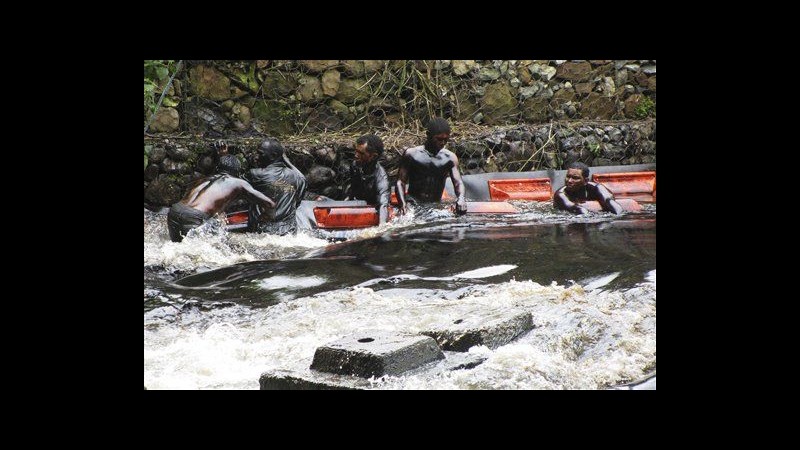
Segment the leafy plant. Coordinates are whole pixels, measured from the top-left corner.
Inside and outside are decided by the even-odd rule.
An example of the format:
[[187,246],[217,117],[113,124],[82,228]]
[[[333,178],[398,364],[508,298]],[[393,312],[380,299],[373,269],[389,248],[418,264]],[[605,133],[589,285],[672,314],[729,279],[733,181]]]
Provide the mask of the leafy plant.
[[587,146],[588,150],[596,157],[600,156],[601,149],[601,145],[599,143],[595,142],[591,142],[587,144]]
[[651,116],[656,118],[656,109],[655,104],[650,98],[645,96],[639,102],[636,106],[634,112],[637,118],[642,119]]
[[151,145],[144,145],[144,167],[146,170],[148,163],[148,157],[151,151],[153,146]]

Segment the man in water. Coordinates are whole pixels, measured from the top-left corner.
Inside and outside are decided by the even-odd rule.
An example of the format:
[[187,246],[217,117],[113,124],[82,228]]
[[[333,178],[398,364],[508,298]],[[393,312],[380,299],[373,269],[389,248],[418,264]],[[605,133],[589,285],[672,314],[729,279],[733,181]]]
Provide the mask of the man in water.
[[407,184],[409,197],[418,202],[440,202],[447,176],[451,177],[457,198],[456,203],[456,214],[466,214],[465,188],[458,167],[458,158],[453,152],[444,148],[450,137],[451,129],[446,120],[442,118],[435,118],[428,123],[427,130],[427,139],[424,145],[407,149],[401,158],[396,187],[396,192],[400,207],[400,214],[404,214],[406,210],[406,203],[405,188]]
[[276,203],[274,218],[271,222],[265,222],[262,217],[265,210],[258,205],[251,204],[248,215],[249,221],[249,231],[255,231],[281,235],[296,231],[296,210],[302,201],[306,190],[306,180],[302,173],[291,164],[286,157],[284,149],[276,139],[270,138],[263,141],[257,151],[257,168],[251,169],[246,176],[250,181],[255,189],[274,199]]
[[580,204],[586,201],[598,201],[604,211],[613,212],[621,215],[624,211],[621,205],[615,201],[614,196],[606,187],[598,183],[588,181],[590,173],[589,167],[582,163],[575,162],[569,165],[565,179],[565,185],[555,192],[553,198],[553,204],[557,209],[569,211],[578,214],[586,213],[587,209]]
[[203,224],[207,220],[223,210],[232,202],[241,197],[258,204],[266,210],[273,210],[275,202],[263,194],[257,191],[246,181],[238,178],[241,170],[241,164],[235,156],[229,154],[230,158],[223,158],[218,165],[216,175],[200,179],[190,187],[186,195],[177,203],[173,204],[168,213],[167,217],[170,239],[174,242],[181,242],[188,231]]
[[388,177],[383,167],[378,161],[384,150],[383,141],[373,134],[366,134],[356,139],[355,152],[355,159],[350,169],[350,185],[346,192],[346,199],[356,199],[365,200],[368,204],[378,206],[379,224],[384,224],[388,218],[388,208],[390,196],[390,191]]

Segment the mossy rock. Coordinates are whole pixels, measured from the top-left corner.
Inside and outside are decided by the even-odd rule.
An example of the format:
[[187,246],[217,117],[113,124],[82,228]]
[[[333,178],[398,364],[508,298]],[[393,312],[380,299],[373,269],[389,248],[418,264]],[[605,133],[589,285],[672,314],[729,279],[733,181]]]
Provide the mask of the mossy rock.
[[482,99],[482,106],[481,110],[484,115],[484,119],[487,124],[491,125],[499,123],[508,118],[516,112],[517,106],[517,101],[511,91],[511,87],[504,83],[496,83],[486,87],[485,94]]
[[479,109],[479,108],[474,99],[470,96],[468,92],[464,90],[460,90],[456,95],[456,101],[453,106],[455,117],[460,120],[470,120]]
[[350,104],[362,102],[370,98],[371,89],[368,85],[361,88],[366,82],[366,79],[361,78],[359,79],[345,79],[341,81],[337,94],[335,98],[345,104]]
[[575,100],[576,96],[574,90],[570,88],[562,88],[554,94],[551,100],[551,104],[554,108],[558,108],[567,103]]
[[264,80],[262,84],[262,91],[267,98],[277,99],[289,96],[297,88],[298,84],[294,77],[290,75],[285,75],[277,71],[270,71],[263,76]]
[[338,65],[340,60],[299,60],[300,64],[304,67],[310,72],[315,73],[321,73],[325,71]]
[[525,120],[529,122],[543,122],[548,120],[550,116],[550,109],[548,100],[542,97],[530,97],[523,104],[522,111],[522,115]]
[[323,97],[323,90],[320,81],[317,77],[301,74],[299,80],[300,85],[295,92],[298,99],[302,102],[315,102]]
[[581,117],[588,119],[611,119],[615,112],[615,102],[613,97],[606,97],[596,92],[591,92],[581,103]]
[[251,112],[252,114],[252,120],[260,125],[264,132],[280,135],[292,133],[295,131],[294,111],[285,104],[275,100],[257,100]]
[[224,100],[230,98],[230,80],[223,74],[213,67],[201,65],[190,68],[189,80],[192,92],[201,97],[217,101]]
[[341,62],[344,68],[345,72],[349,75],[357,77],[363,76],[365,72],[364,61],[360,60],[343,60]]

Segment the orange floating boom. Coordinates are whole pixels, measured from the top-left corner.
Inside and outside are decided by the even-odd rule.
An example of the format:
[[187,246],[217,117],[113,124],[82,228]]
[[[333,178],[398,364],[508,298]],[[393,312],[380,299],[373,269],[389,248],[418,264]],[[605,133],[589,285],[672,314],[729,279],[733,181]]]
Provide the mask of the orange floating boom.
[[239,212],[232,213],[227,215],[227,220],[228,224],[240,224],[248,222],[248,211],[237,211]]
[[377,210],[372,206],[364,206],[362,207],[314,207],[314,214],[318,228],[325,229],[347,229],[364,228],[378,225],[379,219]]
[[504,201],[484,202],[471,202],[466,202],[467,206],[467,214],[501,214],[514,213],[518,212],[514,206]]
[[592,174],[592,180],[605,186],[612,192],[617,199],[624,198],[631,198],[639,202],[650,203],[654,203],[656,200],[655,194],[656,190],[656,171],[647,171],[645,172],[626,172],[618,173]]
[[551,182],[549,178],[531,178],[527,179],[498,179],[488,180],[489,195],[491,200],[524,200],[549,201],[552,197]]
[[[629,198],[617,198],[615,199],[625,211],[630,212],[634,212],[639,211],[642,209],[640,204],[636,200]],[[602,207],[598,201],[587,201],[580,204],[589,211],[598,212],[602,211]]]

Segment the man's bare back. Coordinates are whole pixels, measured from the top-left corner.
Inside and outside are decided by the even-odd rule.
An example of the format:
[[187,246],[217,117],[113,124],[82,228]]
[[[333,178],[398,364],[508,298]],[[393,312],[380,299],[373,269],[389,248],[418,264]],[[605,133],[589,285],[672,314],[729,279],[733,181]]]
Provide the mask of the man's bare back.
[[207,178],[191,189],[181,201],[185,205],[196,209],[212,216],[222,211],[233,201],[243,196],[252,202],[260,204],[266,208],[274,208],[275,204],[270,198],[252,188],[247,181],[224,174]]
[[[274,211],[275,203],[268,197],[257,191],[246,181],[224,173],[199,180],[179,202],[172,205],[167,217],[167,222],[170,239],[174,242],[181,242],[184,236],[192,229],[201,225],[206,220],[222,211],[233,201],[243,196],[249,201],[261,205],[268,211]],[[266,218],[270,214],[265,214]]]

